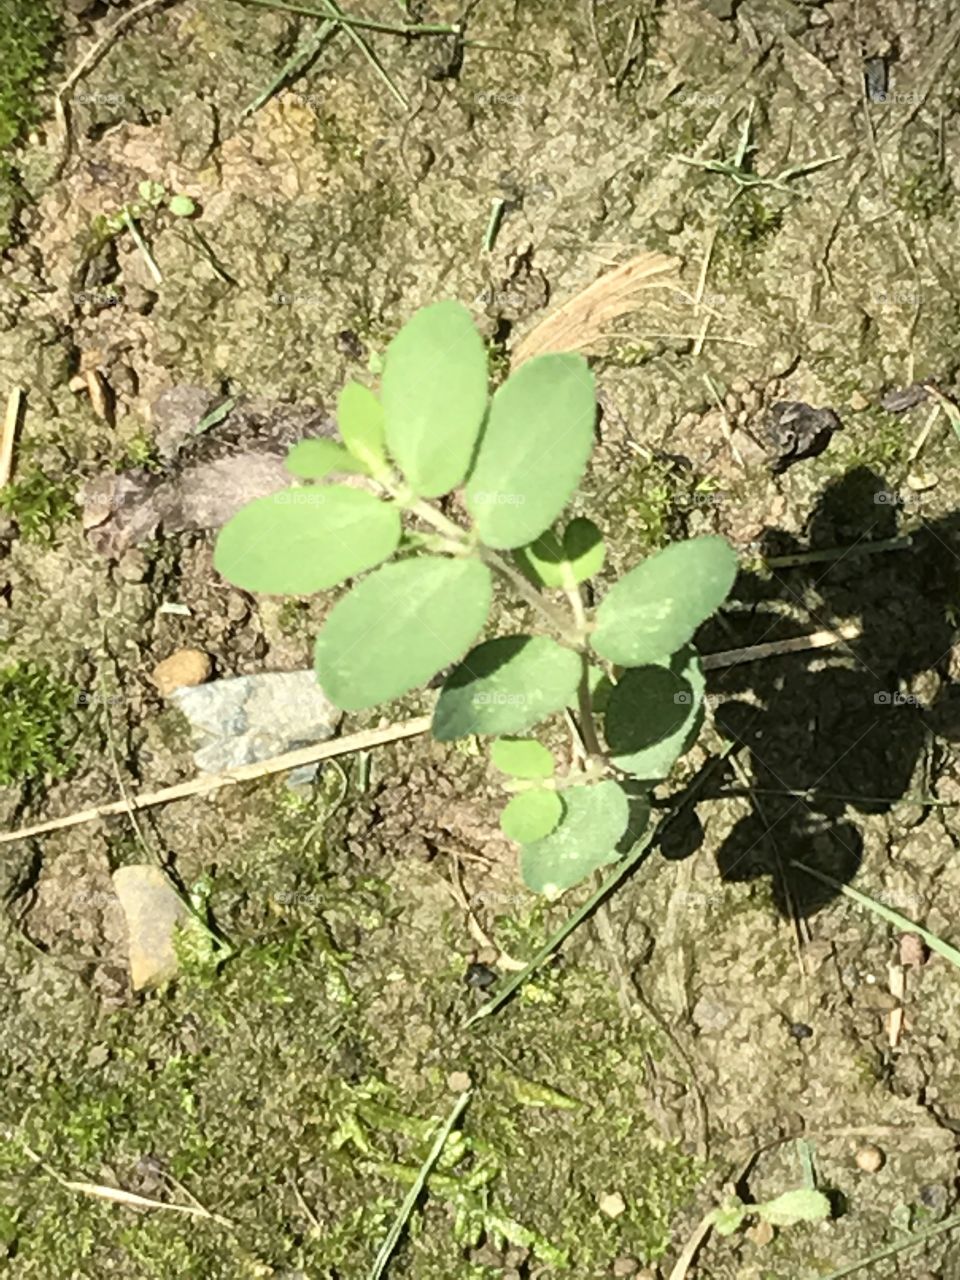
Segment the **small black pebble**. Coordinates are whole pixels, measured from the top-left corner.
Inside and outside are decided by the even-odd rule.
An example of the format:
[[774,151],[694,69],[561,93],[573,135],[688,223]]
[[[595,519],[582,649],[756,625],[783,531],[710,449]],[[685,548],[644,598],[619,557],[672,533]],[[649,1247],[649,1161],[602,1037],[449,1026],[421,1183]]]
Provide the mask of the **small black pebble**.
[[355,360],[363,359],[364,348],[357,334],[352,329],[345,329],[336,335],[336,345],[341,354]]
[[813,1036],[813,1030],[809,1025],[798,1022],[790,1025],[789,1030],[789,1034],[799,1042]]
[[499,975],[487,965],[474,962],[469,965],[466,971],[464,979],[467,985],[482,990],[488,988],[498,981]]

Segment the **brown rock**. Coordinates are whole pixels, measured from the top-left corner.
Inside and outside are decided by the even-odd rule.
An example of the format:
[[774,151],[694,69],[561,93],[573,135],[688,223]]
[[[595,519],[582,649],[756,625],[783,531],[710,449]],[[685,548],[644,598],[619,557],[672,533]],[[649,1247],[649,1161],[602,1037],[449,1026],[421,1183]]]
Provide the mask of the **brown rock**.
[[872,1174],[878,1172],[883,1166],[885,1162],[885,1156],[882,1150],[873,1144],[864,1144],[857,1150],[855,1158],[858,1168],[865,1173]]
[[904,933],[900,939],[900,963],[906,967],[920,967],[925,964],[929,956],[928,950],[922,939],[916,933]]
[[175,926],[187,917],[187,911],[160,868],[153,865],[127,865],[116,869],[112,878],[127,923],[130,977],[134,990],[156,987],[174,977],[177,971],[177,959],[174,944]]
[[182,649],[160,662],[154,669],[151,677],[162,696],[167,697],[177,689],[201,685],[210,677],[212,670],[212,662],[208,654],[196,649]]

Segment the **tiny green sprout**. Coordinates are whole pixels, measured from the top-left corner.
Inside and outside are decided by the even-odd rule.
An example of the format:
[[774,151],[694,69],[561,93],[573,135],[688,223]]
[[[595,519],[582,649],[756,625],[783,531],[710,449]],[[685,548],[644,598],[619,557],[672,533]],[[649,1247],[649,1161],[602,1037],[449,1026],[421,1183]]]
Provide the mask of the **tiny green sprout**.
[[190,218],[195,214],[196,210],[195,202],[187,196],[180,194],[176,194],[170,197],[168,204],[168,208],[173,215],[180,218]]
[[831,1216],[831,1206],[828,1197],[820,1191],[810,1187],[803,1187],[783,1193],[769,1201],[756,1204],[745,1203],[736,1196],[730,1196],[708,1216],[715,1231],[722,1236],[732,1235],[741,1227],[747,1218],[753,1216],[776,1227],[790,1227],[802,1222],[824,1221]]
[[[693,641],[698,628],[723,604],[737,575],[737,558],[724,539],[708,536],[666,546],[601,589],[595,609],[581,588],[603,570],[607,553],[601,530],[585,516],[564,519],[594,449],[596,397],[592,372],[580,354],[546,354],[528,361],[505,376],[491,396],[488,351],[466,308],[447,300],[417,311],[372,367],[380,378],[379,393],[353,381],[343,389],[336,408],[341,440],[307,439],[294,446],[286,461],[295,484],[241,508],[216,539],[215,566],[234,585],[260,594],[303,596],[350,583],[328,613],[315,643],[316,677],[334,703],[346,711],[368,709],[423,688],[441,672],[447,672],[433,711],[432,733],[439,742],[471,743],[486,738],[506,796],[501,828],[519,846],[520,873],[527,887],[551,900],[630,852],[650,822],[652,789],[665,780],[699,733],[704,713],[705,676]],[[525,625],[517,629],[493,612],[495,579],[526,608]],[[571,731],[570,750],[553,753],[540,741],[543,726],[565,726]],[[437,502],[455,491],[465,518],[457,520]]]

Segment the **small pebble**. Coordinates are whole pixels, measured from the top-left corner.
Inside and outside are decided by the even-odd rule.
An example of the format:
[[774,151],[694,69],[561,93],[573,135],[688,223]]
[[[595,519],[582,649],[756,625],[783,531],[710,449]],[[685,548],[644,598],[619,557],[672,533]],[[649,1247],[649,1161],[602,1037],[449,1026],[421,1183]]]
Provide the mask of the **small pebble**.
[[467,1091],[471,1088],[472,1082],[470,1075],[462,1071],[454,1071],[449,1074],[446,1081],[447,1085],[451,1092],[458,1093],[463,1093]]
[[464,981],[470,986],[482,990],[488,988],[498,981],[499,975],[487,965],[475,963],[471,963],[466,970]]
[[624,1255],[615,1260],[612,1267],[612,1275],[616,1277],[635,1277],[639,1271],[640,1265],[637,1259]]
[[789,1030],[789,1034],[799,1042],[813,1037],[813,1030],[809,1025],[799,1022],[795,1022],[790,1025]]
[[769,1222],[761,1220],[755,1224],[746,1231],[746,1235],[754,1245],[761,1247],[765,1247],[773,1241],[774,1235],[774,1228]]
[[624,1199],[618,1191],[611,1193],[604,1193],[598,1197],[598,1206],[601,1212],[606,1216],[612,1218],[617,1218],[625,1212],[626,1206]]
[[863,1172],[870,1174],[878,1172],[883,1166],[885,1162],[885,1156],[881,1149],[872,1144],[864,1144],[857,1150],[855,1158],[858,1168]]
[[153,670],[151,678],[162,696],[166,697],[179,688],[200,686],[208,679],[212,671],[212,662],[208,654],[196,649],[182,649],[160,662]]
[[899,952],[901,965],[908,967],[920,967],[924,965],[929,957],[929,951],[921,938],[916,933],[904,933],[900,939]]
[[847,402],[850,409],[855,412],[860,412],[868,408],[870,404],[869,399],[861,392],[858,390],[852,393]]

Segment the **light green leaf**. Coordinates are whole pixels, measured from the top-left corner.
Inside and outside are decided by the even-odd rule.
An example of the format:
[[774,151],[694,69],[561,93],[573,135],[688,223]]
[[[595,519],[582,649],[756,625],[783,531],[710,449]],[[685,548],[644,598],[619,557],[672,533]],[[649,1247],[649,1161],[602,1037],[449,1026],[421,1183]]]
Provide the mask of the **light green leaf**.
[[347,449],[373,473],[383,471],[387,466],[385,446],[385,429],[383,405],[370,389],[357,382],[348,382],[340,392],[337,407],[337,419],[339,430]]
[[550,638],[519,635],[503,637],[486,642],[470,652],[461,664],[447,677],[434,711],[433,734],[438,740],[445,741],[473,734],[505,735],[520,733],[567,705],[579,682],[581,667],[580,656]]
[[461,657],[485,625],[491,602],[492,586],[489,569],[477,560],[423,556],[385,566],[362,581],[332,609],[316,641],[316,670],[323,689],[336,705],[347,710],[363,709],[391,699],[428,682],[436,673]]
[[196,205],[192,199],[182,194],[176,194],[170,198],[168,206],[172,214],[177,217],[186,218],[192,217],[196,211]]
[[491,748],[491,759],[495,767],[505,774],[522,779],[542,779],[552,777],[556,763],[551,752],[536,739],[499,738],[493,742]]
[[337,486],[291,488],[254,501],[239,511],[222,529],[215,544],[214,567],[230,582],[246,590],[262,593],[304,595],[328,588],[374,567],[392,554],[399,544],[401,528],[398,510],[366,492]]
[[705,681],[698,654],[691,646],[674,655],[669,663],[648,665],[628,669],[610,692],[603,730],[615,765],[639,778],[653,782],[666,778],[676,761],[692,744],[702,722]]
[[460,485],[465,478],[487,407],[487,352],[467,309],[455,301],[445,301],[419,310],[391,341],[385,356],[382,391],[387,446],[414,492],[423,497],[439,497]]
[[518,843],[525,844],[545,837],[556,828],[563,815],[563,804],[561,798],[555,790],[537,789],[520,793],[512,797],[501,813],[500,825],[506,837]]
[[619,580],[605,596],[596,613],[596,628],[590,640],[596,653],[622,666],[636,666],[661,660],[688,644],[699,625],[721,605],[731,589],[737,573],[737,558],[728,544],[720,537],[706,536],[671,545],[641,563]]
[[731,1197],[726,1200],[723,1205],[714,1210],[711,1216],[714,1230],[721,1236],[726,1237],[732,1235],[741,1227],[749,1212],[749,1207],[745,1205],[736,1197]]
[[791,1226],[799,1222],[813,1222],[828,1219],[831,1214],[830,1202],[827,1196],[821,1192],[811,1188],[800,1188],[784,1193],[772,1200],[755,1206],[753,1210],[760,1218],[775,1226]]
[[368,468],[341,445],[332,440],[324,438],[312,438],[299,441],[288,453],[285,466],[293,474],[304,479],[321,479],[334,472],[347,473],[368,473]]
[[538,356],[524,364],[496,392],[464,495],[483,542],[492,548],[507,549],[525,546],[544,532],[558,517],[576,489],[593,447],[596,407],[593,377],[584,358],[578,354]]
[[630,808],[627,795],[617,782],[605,781],[598,784],[572,787],[563,791],[564,817],[559,826],[549,835],[532,843],[525,844],[521,852],[521,874],[527,887],[552,899],[576,884],[599,867],[617,858],[617,845],[627,830],[630,822]]
[[553,531],[548,530],[528,546],[517,549],[513,554],[518,566],[535,583],[552,588],[563,588],[585,581],[599,572],[605,560],[605,546],[599,530],[593,522],[578,516],[567,525],[562,540]]

